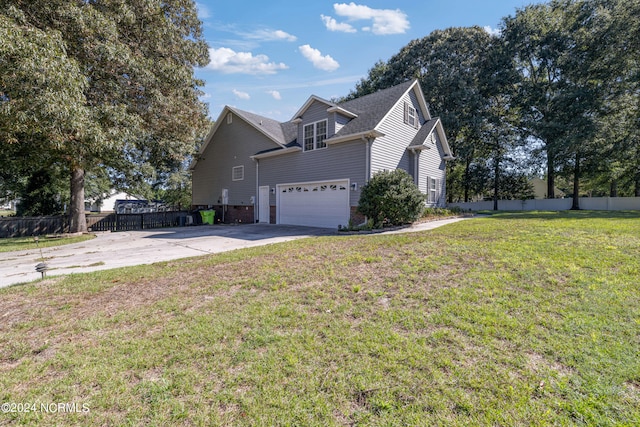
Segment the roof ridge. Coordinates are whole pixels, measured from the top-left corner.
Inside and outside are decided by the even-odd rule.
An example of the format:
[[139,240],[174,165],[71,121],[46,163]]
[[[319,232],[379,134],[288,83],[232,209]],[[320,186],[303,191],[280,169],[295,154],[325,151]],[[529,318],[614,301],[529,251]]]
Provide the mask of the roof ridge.
[[240,113],[240,115],[247,117],[247,116],[256,118],[255,117],[268,120],[272,122],[281,123],[283,123],[279,121],[259,114],[229,106],[227,106],[231,111],[236,113],[236,114]]
[[410,79],[398,84],[382,89],[377,90],[377,91],[354,98],[337,104],[339,106],[348,105],[346,104],[355,103],[354,101],[361,101],[370,97],[379,96],[383,95],[388,92],[392,90],[400,90],[401,87],[406,86],[405,90],[413,84],[417,79]]

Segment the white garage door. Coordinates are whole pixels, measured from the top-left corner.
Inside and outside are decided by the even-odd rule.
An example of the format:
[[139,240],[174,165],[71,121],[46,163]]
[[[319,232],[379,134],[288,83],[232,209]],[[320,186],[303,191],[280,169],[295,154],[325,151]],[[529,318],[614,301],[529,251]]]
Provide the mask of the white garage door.
[[278,223],[319,227],[338,228],[339,225],[347,225],[350,217],[349,196],[349,181],[344,179],[339,181],[277,185],[278,197],[277,204]]

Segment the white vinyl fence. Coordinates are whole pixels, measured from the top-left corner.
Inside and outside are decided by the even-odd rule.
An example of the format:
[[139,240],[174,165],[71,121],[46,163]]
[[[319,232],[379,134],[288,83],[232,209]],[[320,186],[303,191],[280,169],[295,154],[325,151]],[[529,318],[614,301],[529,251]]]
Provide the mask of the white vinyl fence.
[[[569,210],[572,205],[572,198],[566,198],[562,199],[542,199],[520,200],[498,200],[498,210],[513,211],[552,211]],[[640,197],[595,197],[591,198],[579,198],[579,205],[580,209],[589,210],[608,210],[612,211],[627,210],[640,210]],[[493,210],[493,201],[480,201],[482,202],[458,203],[449,203],[447,207],[458,207],[464,210],[470,210],[474,211],[485,210]]]

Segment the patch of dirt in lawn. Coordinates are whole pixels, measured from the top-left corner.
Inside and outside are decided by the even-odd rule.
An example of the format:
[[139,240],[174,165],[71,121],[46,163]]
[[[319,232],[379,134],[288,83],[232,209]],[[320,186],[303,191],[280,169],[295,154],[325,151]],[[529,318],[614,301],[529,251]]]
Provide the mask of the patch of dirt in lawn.
[[[176,261],[160,265],[144,277],[130,280],[125,272],[122,279],[112,278],[110,282],[94,283],[92,287],[80,285],[77,291],[65,283],[62,277],[49,279],[4,295],[0,303],[0,341],[17,340],[24,349],[17,353],[0,345],[0,368],[7,369],[17,364],[16,354],[21,354],[21,358],[38,356],[40,360],[52,359],[61,345],[71,342],[95,346],[102,335],[121,329],[135,329],[135,311],[169,298],[178,298],[181,309],[192,311],[211,304],[211,300],[234,298],[240,292],[274,292],[280,289],[303,293],[311,287],[319,287],[328,292],[353,293],[352,286],[363,284],[362,290],[376,292],[381,299],[372,305],[377,309],[387,309],[394,297],[394,289],[389,287],[401,272],[395,266],[406,258],[401,245],[372,246],[368,239],[351,241],[324,241],[315,246],[302,246],[238,261],[217,262],[202,258]],[[174,313],[158,310],[153,320],[161,324]],[[109,319],[121,315],[120,321],[103,323],[105,318]],[[352,256],[360,249],[364,254],[362,259]],[[87,326],[87,319],[95,319],[97,323]],[[445,272],[441,270],[434,273],[440,278]],[[362,292],[356,297],[365,298],[367,294]],[[325,273],[330,266],[334,272]]]
[[636,404],[640,404],[640,382],[632,381],[628,381],[624,383],[623,394],[626,399],[635,402]]
[[570,376],[574,374],[574,370],[572,368],[562,364],[556,361],[550,361],[544,357],[544,356],[534,352],[527,352],[527,367],[531,370],[539,374],[543,374],[550,371],[555,373],[562,377]]

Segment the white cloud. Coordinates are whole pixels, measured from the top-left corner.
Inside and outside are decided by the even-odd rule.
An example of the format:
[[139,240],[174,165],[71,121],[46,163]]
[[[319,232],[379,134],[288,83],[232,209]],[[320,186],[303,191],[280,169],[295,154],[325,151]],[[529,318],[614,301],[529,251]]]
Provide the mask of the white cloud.
[[245,100],[249,100],[250,99],[250,95],[248,93],[236,90],[237,89],[233,89],[233,93],[237,98]]
[[[363,31],[370,31],[377,35],[403,34],[411,27],[406,14],[398,9],[394,10],[388,9],[373,9],[364,5],[359,5],[352,2],[348,4],[344,3],[334,4],[334,9],[336,14],[346,18],[350,21],[367,20],[371,20],[373,25],[364,27]],[[335,25],[340,25],[337,21]]]
[[498,36],[501,34],[501,30],[492,28],[491,26],[484,26],[483,29],[489,34],[493,36]]
[[211,18],[212,14],[207,6],[199,2],[196,2],[197,13],[199,18],[202,20],[206,19]]
[[263,30],[259,30],[252,33],[244,34],[244,36],[250,39],[255,39],[263,41],[284,41],[293,42],[297,40],[297,37],[286,32],[281,30],[275,30],[265,29]]
[[325,71],[334,71],[339,68],[339,63],[332,58],[331,56],[327,55],[323,56],[319,50],[312,48],[309,44],[298,47],[303,56],[312,63],[314,67]]
[[212,48],[209,49],[210,61],[206,68],[228,74],[236,73],[251,74],[255,75],[262,74],[275,74],[277,71],[287,69],[287,65],[283,63],[270,62],[268,56],[260,54],[255,56],[250,52],[236,52],[231,49],[222,47],[218,49]]
[[281,95],[278,91],[274,90],[269,90],[271,91],[267,91],[268,94],[272,96],[275,100],[282,100]]
[[347,23],[339,23],[333,18],[329,16],[321,15],[321,19],[325,24],[326,28],[330,31],[353,33],[358,32],[354,27]]
[[292,42],[297,40],[297,37],[293,35],[287,33],[281,30],[277,30],[273,32],[273,34],[277,40],[283,40],[290,41]]

